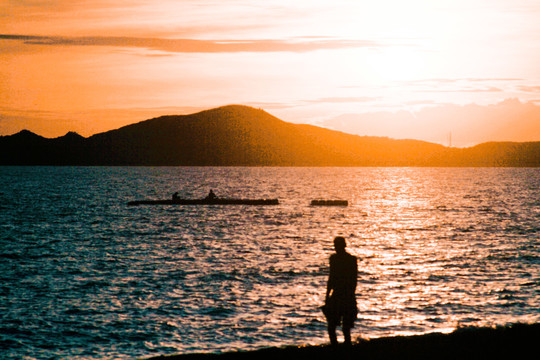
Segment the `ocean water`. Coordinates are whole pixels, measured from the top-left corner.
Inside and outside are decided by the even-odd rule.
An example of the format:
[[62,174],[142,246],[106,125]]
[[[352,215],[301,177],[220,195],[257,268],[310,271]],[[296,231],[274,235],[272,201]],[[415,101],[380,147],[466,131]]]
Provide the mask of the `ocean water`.
[[[375,337],[452,330],[459,326],[487,326],[540,321],[540,168],[252,168],[128,167],[0,167],[0,352],[2,358],[71,359],[135,358],[162,354],[225,351],[297,344],[318,344],[327,342],[326,325],[319,307],[323,303],[333,236],[346,236],[349,252],[359,257],[359,277],[357,291],[359,318],[352,336]],[[126,206],[129,200],[169,198],[176,190],[185,198],[203,198],[211,188],[220,196],[236,198],[279,198],[280,206]],[[349,199],[349,207],[310,207],[310,199]]]

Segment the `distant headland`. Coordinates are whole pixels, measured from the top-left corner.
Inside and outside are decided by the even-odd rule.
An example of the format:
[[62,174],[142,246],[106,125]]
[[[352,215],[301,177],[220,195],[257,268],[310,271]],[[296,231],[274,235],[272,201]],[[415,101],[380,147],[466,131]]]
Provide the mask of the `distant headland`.
[[490,142],[467,148],[453,148],[417,140],[400,140],[378,137],[352,135],[315,126],[287,123],[262,110],[240,105],[230,105],[187,115],[162,116],[85,138],[72,132],[55,139],[45,138],[26,130],[7,136],[0,136],[0,165],[50,165],[133,166],[405,166],[498,167],[540,167],[540,142]]

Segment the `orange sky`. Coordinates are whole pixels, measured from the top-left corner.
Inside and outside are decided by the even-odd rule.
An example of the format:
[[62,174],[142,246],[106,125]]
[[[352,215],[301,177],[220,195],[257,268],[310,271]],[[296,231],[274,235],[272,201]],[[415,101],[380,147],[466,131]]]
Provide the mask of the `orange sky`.
[[3,0],[0,9],[0,136],[28,129],[46,137],[56,137],[73,130],[85,136],[164,114],[182,114],[233,103],[260,107],[286,121],[322,125],[357,134],[421,139],[446,144],[451,131],[454,146],[467,146],[490,140],[530,141],[540,139],[540,4],[537,0],[391,0],[369,1],[329,0],[295,1],[276,0],[260,1],[236,0],[227,1],[75,0],[24,1]]

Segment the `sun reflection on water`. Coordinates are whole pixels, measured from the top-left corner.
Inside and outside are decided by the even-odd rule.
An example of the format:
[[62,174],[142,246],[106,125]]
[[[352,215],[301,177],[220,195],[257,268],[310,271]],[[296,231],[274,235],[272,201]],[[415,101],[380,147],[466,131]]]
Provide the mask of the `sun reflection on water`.
[[[87,169],[58,169],[58,175],[36,176],[28,183],[5,180],[20,196],[4,203],[26,204],[23,212],[18,205],[1,214],[3,223],[16,229],[11,234],[22,255],[4,254],[3,280],[11,293],[4,317],[6,323],[28,324],[30,329],[41,329],[37,321],[65,320],[61,325],[81,338],[88,339],[97,331],[104,338],[129,339],[115,346],[124,346],[127,353],[212,351],[327,342],[325,319],[319,308],[324,299],[333,236],[346,235],[350,252],[359,257],[358,301],[359,317],[353,336],[374,337],[451,330],[458,326],[483,325],[540,321],[538,242],[539,221],[538,212],[540,173],[537,169],[507,169],[321,168],[262,168],[255,171],[248,168],[153,168]],[[220,196],[255,198],[262,196],[280,198],[280,205],[273,207],[126,207],[125,202],[134,198],[162,197],[182,188],[193,197],[206,195],[205,185],[214,187]],[[46,196],[39,202],[21,190],[35,183],[55,194],[54,202]],[[311,198],[349,199],[349,207],[310,207]],[[73,202],[73,198],[88,198],[95,203],[87,207]],[[79,183],[65,174],[69,171],[79,171]],[[140,345],[143,337],[145,349],[131,349]],[[112,350],[102,357],[119,355]]]

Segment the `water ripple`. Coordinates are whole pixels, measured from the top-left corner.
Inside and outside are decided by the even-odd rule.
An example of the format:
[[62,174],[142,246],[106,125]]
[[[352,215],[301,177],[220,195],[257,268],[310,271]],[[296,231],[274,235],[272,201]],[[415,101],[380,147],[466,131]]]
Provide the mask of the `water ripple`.
[[[341,233],[349,238],[349,251],[359,257],[358,305],[360,312],[355,334],[369,337],[451,330],[460,325],[484,325],[540,321],[539,198],[540,169],[291,168],[93,168],[5,167],[0,170],[0,180],[4,185],[0,195],[0,350],[6,358],[130,358],[178,352],[217,352],[277,345],[326,342],[326,325],[319,307],[324,300],[328,257],[332,251],[332,238]],[[126,207],[128,199],[160,198],[179,190],[186,197],[203,197],[210,187],[225,197],[280,198],[281,204],[274,207]],[[318,208],[308,206],[313,198],[348,199],[351,205],[345,208]]]

